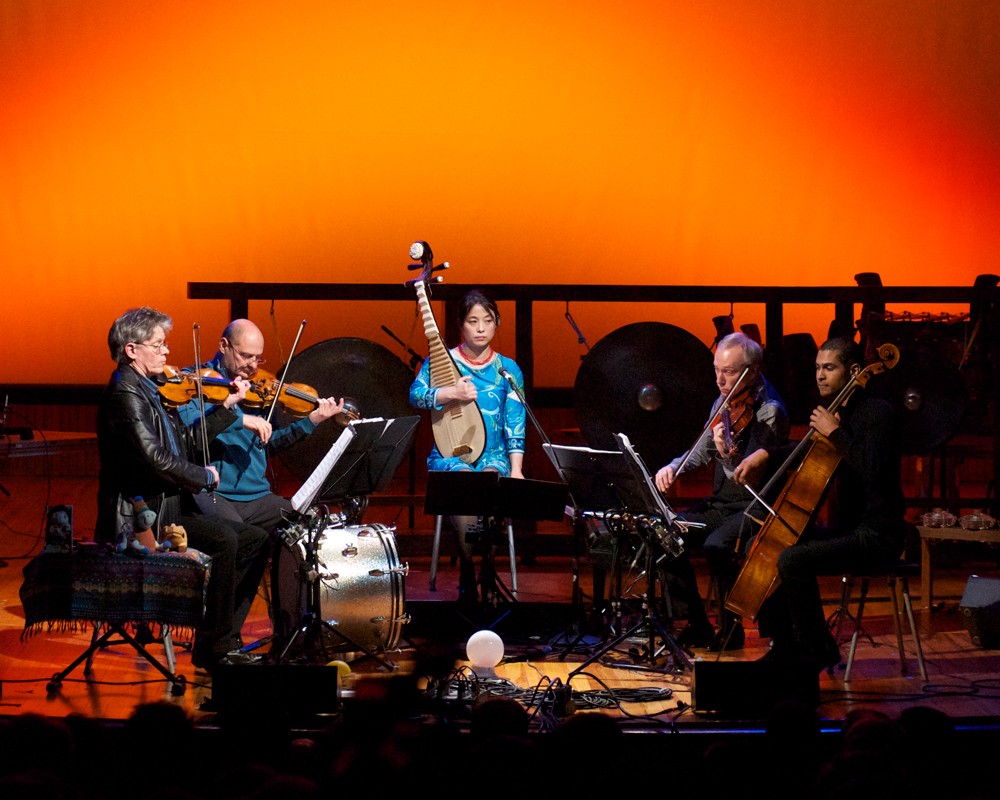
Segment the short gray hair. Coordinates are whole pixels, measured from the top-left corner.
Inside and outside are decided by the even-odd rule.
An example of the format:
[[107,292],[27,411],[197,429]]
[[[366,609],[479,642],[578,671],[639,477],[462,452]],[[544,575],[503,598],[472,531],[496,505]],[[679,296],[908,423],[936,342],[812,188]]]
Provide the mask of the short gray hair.
[[130,360],[125,353],[125,346],[129,343],[140,343],[151,336],[157,327],[163,328],[164,333],[168,333],[172,328],[172,320],[170,316],[145,306],[127,311],[114,321],[108,333],[108,344],[112,359],[121,365],[128,364]]
[[746,362],[745,366],[749,367],[755,372],[760,373],[763,363],[763,348],[753,339],[741,332],[734,332],[723,337],[717,345],[716,350],[725,350],[739,348],[743,350]]

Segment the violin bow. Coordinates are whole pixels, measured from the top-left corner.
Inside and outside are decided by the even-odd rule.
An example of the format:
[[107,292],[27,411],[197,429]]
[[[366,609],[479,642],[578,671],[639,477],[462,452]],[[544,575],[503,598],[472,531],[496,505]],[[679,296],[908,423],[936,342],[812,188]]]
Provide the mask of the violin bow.
[[736,395],[740,387],[740,385],[749,373],[750,368],[748,365],[743,371],[738,379],[717,410],[711,415],[707,424],[692,446],[685,454],[683,459],[676,469],[674,474],[675,480],[679,477],[683,470],[698,442],[710,431],[713,426],[712,421],[719,415],[729,408],[730,399]]
[[285,378],[288,370],[291,364],[305,325],[307,320],[302,320],[290,352],[288,360],[279,378],[277,387],[265,420],[270,422],[285,382]]
[[[209,457],[205,406],[206,402],[203,390],[203,385],[201,371],[200,342],[200,325],[194,322],[192,331],[195,366],[195,380],[198,392],[200,420],[200,432],[203,460],[203,466],[207,469],[209,465]],[[217,502],[213,486],[208,490],[214,502]]]

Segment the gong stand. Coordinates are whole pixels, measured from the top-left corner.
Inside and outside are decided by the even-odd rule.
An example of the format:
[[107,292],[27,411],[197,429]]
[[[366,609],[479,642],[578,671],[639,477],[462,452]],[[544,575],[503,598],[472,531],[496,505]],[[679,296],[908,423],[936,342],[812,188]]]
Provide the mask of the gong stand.
[[292,646],[301,639],[303,652],[315,661],[316,653],[322,655],[322,663],[328,663],[332,660],[334,651],[328,644],[328,636],[333,635],[356,651],[360,651],[392,671],[398,666],[360,644],[343,633],[336,623],[323,619],[321,611],[321,582],[323,578],[319,558],[319,540],[331,517],[324,507],[324,513],[307,528],[302,541],[305,555],[303,563],[300,567],[303,579],[308,583],[306,608],[298,625],[281,650],[276,663],[281,664],[287,663]]

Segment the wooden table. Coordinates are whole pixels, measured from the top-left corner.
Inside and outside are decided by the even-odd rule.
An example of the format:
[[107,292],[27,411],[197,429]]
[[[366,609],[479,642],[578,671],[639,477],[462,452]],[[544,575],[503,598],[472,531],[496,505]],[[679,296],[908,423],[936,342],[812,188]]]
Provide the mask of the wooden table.
[[78,451],[97,443],[96,433],[84,432],[52,431],[39,431],[31,432],[32,438],[22,438],[18,435],[11,436],[5,435],[0,435],[0,456],[11,458],[52,455],[72,451]]
[[969,530],[959,527],[931,527],[916,525],[920,536],[921,546],[921,595],[918,610],[931,610],[933,606],[933,572],[931,540],[967,541],[993,543],[1000,543],[1000,529],[996,528],[980,530]]

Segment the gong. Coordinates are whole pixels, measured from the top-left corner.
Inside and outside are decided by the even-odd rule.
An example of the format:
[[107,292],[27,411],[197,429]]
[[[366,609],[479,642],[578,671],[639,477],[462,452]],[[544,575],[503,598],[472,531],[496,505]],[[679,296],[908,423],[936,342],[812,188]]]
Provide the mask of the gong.
[[651,474],[690,448],[704,429],[712,403],[719,393],[714,381],[712,351],[686,330],[666,323],[640,322],[619,328],[598,341],[582,361],[574,384],[574,404],[581,432],[592,449],[619,450],[614,434],[625,433]]
[[[286,383],[303,383],[315,389],[318,397],[349,398],[358,409],[362,417],[391,419],[412,416],[417,413],[408,403],[409,388],[414,378],[414,372],[395,355],[377,343],[359,338],[333,338],[312,346],[293,358],[285,379]],[[344,428],[334,419],[326,420],[309,436],[297,442],[279,454],[281,462],[301,480],[307,479]],[[277,429],[296,420],[278,405],[272,420]]]
[[948,441],[958,429],[965,415],[968,398],[968,392],[964,376],[939,348],[921,346],[901,347],[899,361],[893,368],[872,377],[867,387],[868,394],[888,399],[899,415],[902,452],[911,455],[928,454]]

